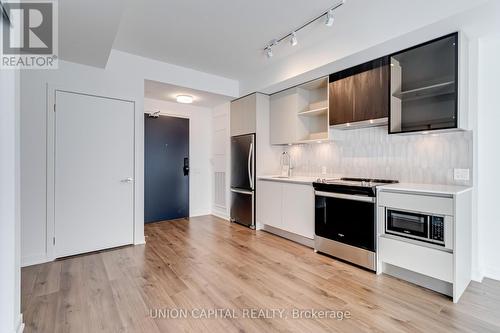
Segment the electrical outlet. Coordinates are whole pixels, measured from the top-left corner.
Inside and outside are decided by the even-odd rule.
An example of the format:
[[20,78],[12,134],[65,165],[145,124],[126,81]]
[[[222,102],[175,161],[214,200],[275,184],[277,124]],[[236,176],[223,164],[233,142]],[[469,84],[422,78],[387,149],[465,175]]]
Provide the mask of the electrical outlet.
[[454,169],[454,180],[457,181],[469,181],[470,177],[469,172],[470,174],[470,170],[468,169]]
[[327,167],[326,166],[322,166],[321,169],[321,171],[322,175],[326,175],[327,173]]

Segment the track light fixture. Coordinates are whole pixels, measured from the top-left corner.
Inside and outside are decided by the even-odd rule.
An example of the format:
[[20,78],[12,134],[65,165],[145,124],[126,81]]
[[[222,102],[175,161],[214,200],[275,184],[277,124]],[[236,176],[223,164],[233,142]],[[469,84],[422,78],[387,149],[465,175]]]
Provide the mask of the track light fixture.
[[297,37],[296,36],[296,32],[292,32],[291,36],[290,41],[291,46],[296,46],[298,43]]
[[334,21],[334,11],[339,7],[345,4],[346,0],[342,0],[318,16],[308,21],[296,29],[282,37],[278,39],[274,39],[270,42],[264,47],[264,52],[269,59],[273,56],[273,52],[272,48],[277,45],[284,40],[288,38],[291,46],[295,46],[298,44],[297,33],[298,32],[311,24],[324,17],[325,17],[325,25],[329,27],[333,25]]

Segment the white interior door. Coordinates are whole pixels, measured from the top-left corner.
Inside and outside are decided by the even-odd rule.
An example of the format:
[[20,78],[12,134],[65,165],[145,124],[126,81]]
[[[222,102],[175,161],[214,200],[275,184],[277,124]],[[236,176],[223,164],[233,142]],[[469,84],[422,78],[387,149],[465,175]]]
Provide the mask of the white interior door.
[[134,106],[132,102],[68,92],[56,91],[55,134],[55,251],[56,257],[61,257],[129,244],[133,244],[134,182]]

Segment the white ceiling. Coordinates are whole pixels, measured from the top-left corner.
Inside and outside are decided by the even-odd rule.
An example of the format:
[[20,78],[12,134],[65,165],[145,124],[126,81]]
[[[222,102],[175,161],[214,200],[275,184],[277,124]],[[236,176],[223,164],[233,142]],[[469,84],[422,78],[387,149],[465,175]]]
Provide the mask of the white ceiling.
[[337,0],[316,0],[312,1],[296,0],[255,0],[251,1],[235,0],[146,0],[132,2],[124,13],[118,34],[114,44],[114,48],[127,52],[235,79],[239,79],[252,72],[259,69],[268,63],[263,53],[262,49],[268,41],[282,34],[288,33],[292,28],[317,15],[333,4]]
[[269,40],[287,33],[311,18],[321,13],[340,0],[256,0],[252,1],[204,0],[144,0],[132,2],[126,9],[113,47],[127,52],[235,79],[241,80],[272,67],[278,61],[319,43],[336,43],[340,33],[342,43],[356,44],[357,40],[349,37],[352,33],[361,30],[368,32],[374,28],[378,31],[389,31],[393,25],[404,29],[406,22],[411,26],[436,21],[484,2],[484,0],[431,0],[426,1],[404,0],[347,0],[346,4],[336,11],[336,23],[330,29],[320,22],[298,34],[299,45],[292,48],[285,42],[276,49],[274,59],[268,60],[261,50]]
[[231,100],[231,97],[216,94],[198,90],[178,86],[155,81],[145,80],[144,93],[146,98],[168,101],[169,102],[176,102],[176,95],[189,95],[193,97],[193,101],[192,105],[202,107],[212,108]]
[[123,12],[130,0],[63,0],[58,2],[58,15],[59,19],[58,23],[59,39],[59,57],[64,60],[87,65],[104,68],[108,60],[109,55],[120,24]]
[[309,19],[319,14],[341,0],[256,0],[250,1],[208,0],[143,0],[139,1],[123,0],[59,0],[60,57],[64,60],[105,68],[112,47],[133,54],[233,79],[239,80],[242,87],[258,90],[274,82],[266,77],[273,76],[275,81],[295,76],[312,69],[337,60],[348,52],[353,53],[384,42],[405,33],[439,21],[482,4],[488,0],[429,0],[425,1],[407,0],[349,0],[336,11],[335,26],[328,28],[320,21],[298,33],[299,45],[292,47],[285,41],[274,50],[275,57],[267,59],[262,50],[268,41],[286,34]]

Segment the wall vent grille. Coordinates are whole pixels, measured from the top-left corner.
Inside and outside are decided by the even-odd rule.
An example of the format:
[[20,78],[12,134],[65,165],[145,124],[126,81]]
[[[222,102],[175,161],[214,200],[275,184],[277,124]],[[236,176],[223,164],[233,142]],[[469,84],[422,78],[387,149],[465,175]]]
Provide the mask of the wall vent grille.
[[226,209],[226,189],[225,191],[226,183],[226,176],[225,172],[215,172],[214,175],[214,204],[218,207]]

